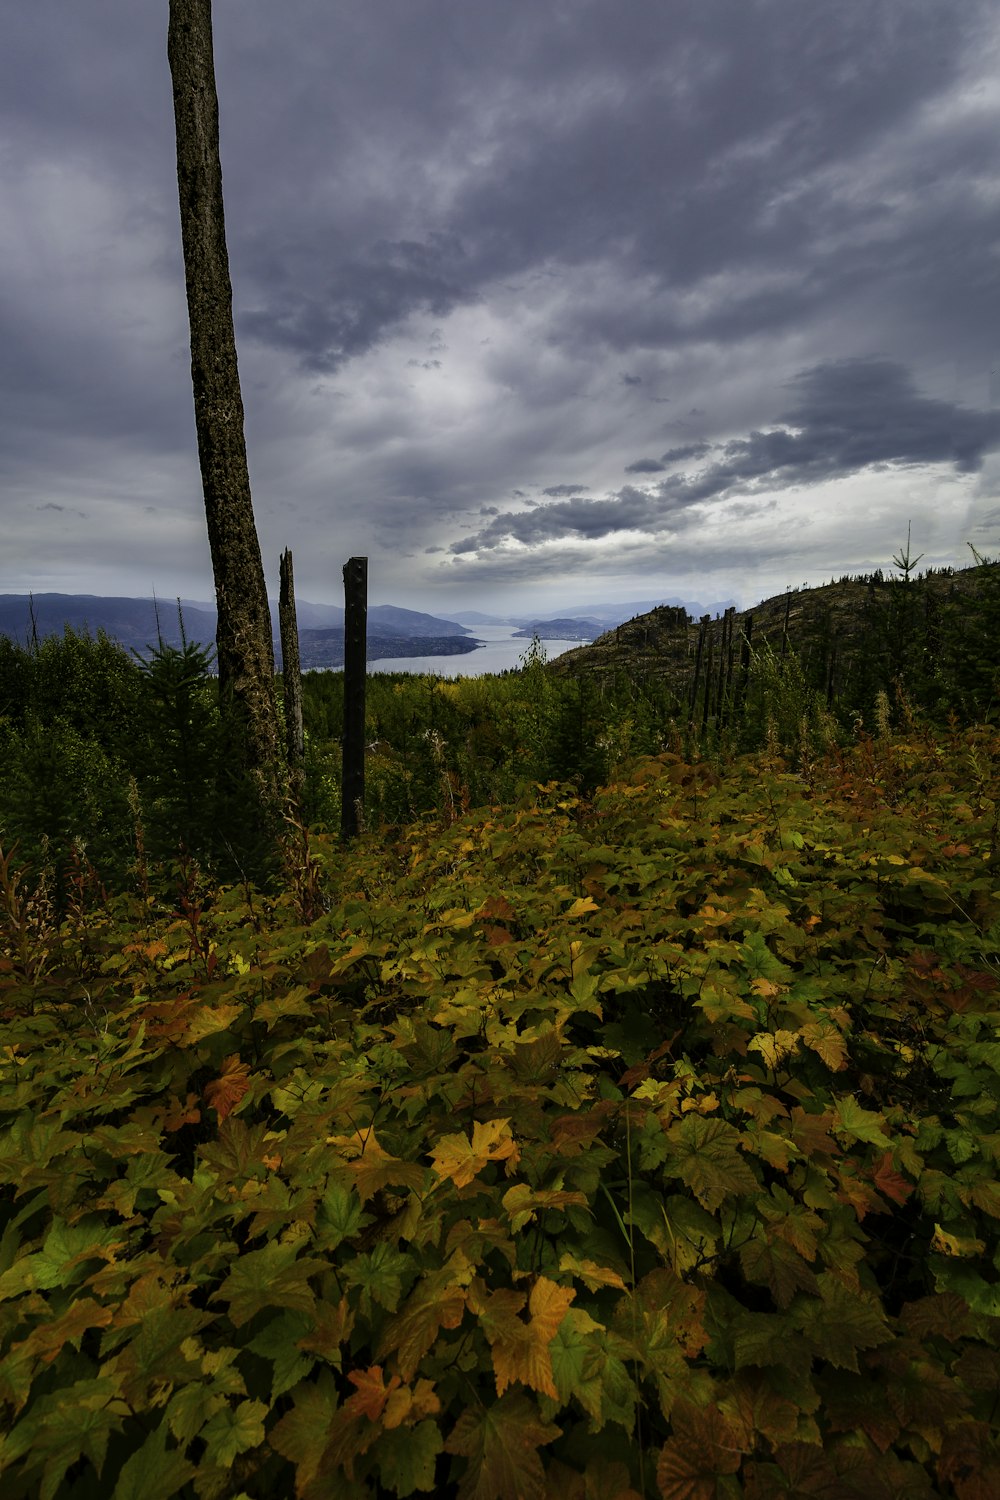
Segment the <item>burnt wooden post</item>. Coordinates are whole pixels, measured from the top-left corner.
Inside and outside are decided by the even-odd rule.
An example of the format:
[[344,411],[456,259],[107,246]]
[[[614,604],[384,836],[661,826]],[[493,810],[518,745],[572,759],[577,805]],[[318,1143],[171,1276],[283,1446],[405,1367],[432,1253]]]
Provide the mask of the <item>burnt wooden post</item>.
[[365,787],[365,700],[366,678],[367,580],[368,557],[352,557],[343,568],[345,596],[344,645],[344,726],[343,733],[341,834],[344,839],[352,839],[363,827]]
[[740,680],[739,694],[741,706],[744,702],[748,686],[751,661],[753,630],[753,615],[751,611],[744,617],[741,657]]
[[725,687],[724,696],[726,722],[731,722],[733,715],[733,675],[735,656],[735,644],[734,640],[736,616],[735,607],[731,607],[729,611],[729,622]]
[[786,596],[781,648],[780,654],[783,658],[787,653],[789,645],[789,626],[791,599],[791,591],[786,589]]
[[720,727],[723,720],[727,674],[728,655],[731,643],[731,631],[734,608],[730,607],[725,610],[720,629],[720,650],[716,691],[715,715]]
[[705,673],[705,683],[701,726],[702,734],[706,734],[710,714],[713,683],[713,641],[711,633],[707,632],[707,655]]
[[704,645],[710,616],[706,614],[700,618],[693,679],[691,688],[690,701],[690,716],[693,724],[695,713]]
[[304,779],[304,736],[300,655],[295,602],[292,552],[288,548],[280,556],[279,625],[282,657],[286,743],[286,756],[289,767],[291,790],[296,800],[300,797]]

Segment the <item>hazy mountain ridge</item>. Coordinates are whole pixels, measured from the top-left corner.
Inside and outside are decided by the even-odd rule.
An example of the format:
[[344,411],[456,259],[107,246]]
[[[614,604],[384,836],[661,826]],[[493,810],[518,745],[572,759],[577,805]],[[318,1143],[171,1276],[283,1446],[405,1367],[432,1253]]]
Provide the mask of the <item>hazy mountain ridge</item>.
[[[102,631],[125,647],[143,655],[160,641],[176,648],[184,639],[214,649],[217,617],[214,606],[201,601],[183,600],[179,603],[136,598],[42,593],[33,595],[0,594],[0,633],[21,644],[63,633],[65,627],[95,635]],[[449,655],[475,650],[476,641],[467,627],[457,622],[390,605],[368,607],[368,637],[370,659],[419,655]],[[302,663],[306,666],[339,666],[343,660],[343,608],[300,601],[296,605]],[[280,645],[277,604],[270,603],[275,650],[280,660]]]

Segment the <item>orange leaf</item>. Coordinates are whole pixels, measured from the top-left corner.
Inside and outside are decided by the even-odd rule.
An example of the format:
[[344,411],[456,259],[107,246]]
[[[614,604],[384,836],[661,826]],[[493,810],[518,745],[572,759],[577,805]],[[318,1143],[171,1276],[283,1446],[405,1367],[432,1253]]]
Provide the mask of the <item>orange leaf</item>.
[[220,1076],[206,1085],[204,1093],[206,1102],[215,1109],[220,1123],[228,1116],[244,1097],[250,1088],[250,1066],[241,1061],[237,1052],[224,1059]]
[[470,1295],[470,1307],[479,1315],[482,1328],[491,1347],[492,1359],[498,1397],[516,1381],[558,1400],[558,1391],[554,1383],[549,1347],[575,1294],[573,1288],[562,1288],[544,1277],[539,1277],[532,1291],[529,1306],[530,1322],[526,1323],[518,1316],[524,1304],[524,1295],[509,1289],[500,1289],[486,1297]]
[[382,1367],[377,1365],[364,1371],[352,1371],[348,1373],[348,1380],[358,1388],[356,1393],[347,1399],[344,1405],[355,1416],[365,1415],[372,1422],[379,1421],[392,1392],[402,1383],[397,1375],[390,1378],[389,1386],[384,1386]]
[[393,1157],[383,1149],[377,1139],[374,1127],[369,1127],[347,1136],[335,1135],[327,1137],[327,1144],[340,1146],[354,1176],[354,1184],[363,1205],[376,1192],[387,1186],[405,1186],[420,1190],[425,1184],[425,1170],[416,1163],[407,1162]]
[[892,1153],[887,1151],[879,1160],[872,1175],[873,1184],[881,1194],[897,1204],[903,1204],[913,1191],[913,1186],[894,1169],[892,1157]]

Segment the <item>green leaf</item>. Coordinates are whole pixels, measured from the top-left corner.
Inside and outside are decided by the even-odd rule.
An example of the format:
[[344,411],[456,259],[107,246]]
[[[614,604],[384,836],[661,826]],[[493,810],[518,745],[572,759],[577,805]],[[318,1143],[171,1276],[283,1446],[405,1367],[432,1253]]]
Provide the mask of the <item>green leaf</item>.
[[822,1273],[818,1278],[822,1298],[802,1297],[791,1310],[792,1322],[812,1341],[816,1356],[839,1368],[858,1372],[857,1352],[888,1342],[892,1336],[883,1311],[876,1299],[862,1293],[852,1291],[831,1273]]
[[282,1307],[289,1311],[310,1313],[315,1303],[315,1297],[307,1279],[326,1270],[326,1262],[313,1258],[296,1259],[302,1241],[288,1243],[273,1242],[258,1251],[244,1251],[212,1301],[229,1301],[229,1316],[235,1327],[239,1328],[265,1307]]
[[377,1448],[377,1470],[380,1483],[402,1498],[418,1491],[428,1492],[435,1490],[435,1470],[437,1458],[443,1448],[443,1439],[435,1422],[425,1419],[417,1424],[384,1431],[379,1440]]
[[320,1202],[316,1225],[317,1243],[325,1250],[335,1250],[342,1242],[350,1238],[371,1222],[371,1216],[365,1213],[358,1195],[351,1185],[332,1180]]
[[729,1194],[753,1194],[760,1190],[758,1180],[739,1147],[740,1135],[736,1129],[721,1119],[689,1114],[666,1132],[671,1152],[663,1169],[670,1175],[680,1177],[708,1212],[715,1211]]
[[560,1428],[542,1420],[535,1404],[521,1394],[507,1393],[492,1405],[462,1412],[448,1440],[445,1451],[465,1457],[469,1463],[458,1481],[458,1500],[542,1500],[545,1487],[544,1472],[539,1450],[560,1436]]
[[314,1320],[304,1313],[285,1312],[270,1320],[251,1342],[248,1348],[271,1361],[274,1367],[271,1395],[273,1401],[293,1387],[310,1372],[316,1362],[314,1357],[306,1355],[296,1344],[314,1329]]
[[317,1475],[323,1458],[332,1421],[338,1408],[338,1399],[333,1376],[324,1368],[315,1384],[303,1382],[296,1388],[293,1407],[280,1420],[268,1436],[270,1446],[296,1466],[296,1494],[301,1495],[310,1487]]
[[412,1259],[383,1241],[371,1251],[356,1257],[345,1265],[342,1272],[345,1281],[362,1289],[360,1305],[362,1311],[370,1316],[372,1303],[376,1302],[390,1311],[396,1311],[403,1289],[403,1279],[407,1272],[414,1270]]
[[866,1143],[891,1148],[892,1142],[883,1129],[885,1122],[882,1115],[862,1108],[853,1097],[845,1097],[836,1101],[836,1112],[839,1123],[835,1122],[832,1127],[835,1132]]
[[196,1473],[195,1468],[177,1448],[166,1449],[167,1431],[165,1423],[161,1421],[147,1438],[143,1445],[124,1464],[112,1495],[112,1500],[170,1500]]
[[206,1456],[210,1463],[229,1469],[238,1455],[262,1444],[265,1436],[264,1420],[268,1413],[268,1406],[260,1400],[247,1400],[240,1403],[235,1409],[227,1406],[215,1414],[204,1427],[200,1435],[207,1445]]

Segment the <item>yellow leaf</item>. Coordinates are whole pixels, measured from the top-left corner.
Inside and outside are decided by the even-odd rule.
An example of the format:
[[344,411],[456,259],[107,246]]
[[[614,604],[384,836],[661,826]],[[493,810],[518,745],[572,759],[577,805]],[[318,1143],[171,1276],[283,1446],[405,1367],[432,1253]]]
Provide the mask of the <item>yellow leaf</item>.
[[590,895],[576,899],[572,904],[562,915],[567,918],[575,918],[599,910],[598,904]]
[[798,1043],[798,1037],[796,1033],[785,1030],[779,1030],[773,1033],[760,1033],[748,1043],[748,1049],[759,1052],[769,1067],[774,1069],[782,1059],[796,1051]]
[[625,1291],[625,1284],[619,1273],[609,1268],[600,1266],[588,1259],[578,1259],[567,1252],[560,1257],[560,1270],[568,1273],[583,1281],[590,1291],[594,1291],[600,1286],[609,1286]]
[[205,1006],[197,1011],[189,1022],[184,1035],[178,1040],[181,1046],[192,1046],[212,1035],[227,1030],[242,1012],[244,1007],[233,1004],[223,1004],[213,1007]]
[[471,1143],[464,1134],[453,1134],[440,1139],[431,1155],[434,1169],[438,1176],[449,1179],[458,1187],[464,1187],[473,1181],[479,1171],[485,1167],[488,1161],[507,1160],[509,1173],[519,1158],[519,1148],[511,1133],[509,1119],[474,1123]]

